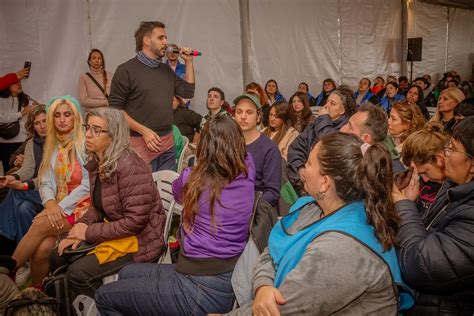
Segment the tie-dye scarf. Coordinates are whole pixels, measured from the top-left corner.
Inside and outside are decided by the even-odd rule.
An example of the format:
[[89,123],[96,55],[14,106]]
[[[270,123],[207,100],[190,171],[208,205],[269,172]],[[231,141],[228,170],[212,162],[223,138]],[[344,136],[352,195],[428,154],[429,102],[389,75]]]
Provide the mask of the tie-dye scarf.
[[71,180],[71,176],[73,171],[74,165],[74,161],[75,157],[72,155],[72,151],[74,143],[72,140],[72,134],[68,134],[64,135],[56,134],[56,138],[58,139],[58,151],[55,169],[55,174],[57,187],[56,202],[59,202],[65,198],[69,194],[68,189],[68,184]]

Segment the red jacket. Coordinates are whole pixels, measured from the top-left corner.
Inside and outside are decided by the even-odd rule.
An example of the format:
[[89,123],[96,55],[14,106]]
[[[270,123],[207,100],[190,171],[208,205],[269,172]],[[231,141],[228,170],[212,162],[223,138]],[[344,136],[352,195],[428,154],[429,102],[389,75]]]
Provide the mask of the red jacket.
[[8,88],[12,85],[18,83],[18,79],[15,73],[11,73],[1,77],[0,78],[0,91]]
[[[135,152],[123,154],[118,161],[117,166],[109,181],[101,183],[101,193],[102,207],[109,220],[108,224],[104,222],[101,214],[92,205],[79,221],[88,225],[86,232],[86,242],[102,242],[136,235],[139,243],[139,250],[134,256],[134,262],[148,262],[159,258],[165,249],[163,233],[166,218],[158,191],[152,177],[150,167]],[[90,176],[91,201],[93,201],[92,193],[95,187],[95,182],[98,175],[98,163],[91,160],[86,166]]]

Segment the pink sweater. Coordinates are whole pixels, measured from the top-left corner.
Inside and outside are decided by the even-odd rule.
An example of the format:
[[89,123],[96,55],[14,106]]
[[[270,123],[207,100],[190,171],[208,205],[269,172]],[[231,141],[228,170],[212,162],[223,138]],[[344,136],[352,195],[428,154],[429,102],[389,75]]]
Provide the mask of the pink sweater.
[[[109,105],[104,95],[93,81],[89,77],[86,73],[80,75],[78,92],[79,96],[79,101],[82,107],[86,110]],[[103,76],[102,71],[96,71],[92,70],[89,71],[99,84],[103,87]],[[113,75],[111,72],[106,71],[107,76],[107,80],[106,91],[109,96],[110,93],[110,88]]]

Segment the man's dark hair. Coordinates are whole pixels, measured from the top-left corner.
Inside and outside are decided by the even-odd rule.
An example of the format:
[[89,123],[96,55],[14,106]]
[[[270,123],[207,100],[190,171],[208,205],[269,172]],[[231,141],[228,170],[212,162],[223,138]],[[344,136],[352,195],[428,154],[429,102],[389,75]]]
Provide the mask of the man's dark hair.
[[452,137],[463,145],[467,154],[469,155],[471,159],[474,159],[474,117],[471,116],[462,120],[458,123],[454,129]]
[[405,76],[401,76],[398,78],[398,82],[400,83],[404,81],[408,82],[408,78]]
[[161,22],[157,21],[144,21],[142,22],[141,22],[138,28],[135,33],[136,46],[136,50],[137,52],[143,50],[143,40],[144,36],[147,36],[151,34],[155,28],[165,28],[165,24]]
[[370,102],[365,102],[358,108],[358,112],[362,112],[367,113],[367,118],[364,125],[361,129],[362,131],[371,135],[375,143],[381,142],[386,138],[388,130],[388,121],[387,116],[384,110],[380,106],[371,104]]
[[225,96],[224,92],[219,88],[217,87],[213,87],[208,90],[208,95],[209,93],[209,92],[213,91],[219,93],[220,97],[221,97],[222,101],[225,101]]

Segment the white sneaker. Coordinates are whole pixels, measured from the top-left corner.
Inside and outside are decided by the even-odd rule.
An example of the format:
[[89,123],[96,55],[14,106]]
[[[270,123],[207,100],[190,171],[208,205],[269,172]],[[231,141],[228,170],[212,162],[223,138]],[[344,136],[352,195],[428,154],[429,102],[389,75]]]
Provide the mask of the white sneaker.
[[16,273],[15,282],[18,287],[21,287],[25,285],[28,280],[30,276],[30,269],[27,265],[25,268],[25,266],[19,268]]

